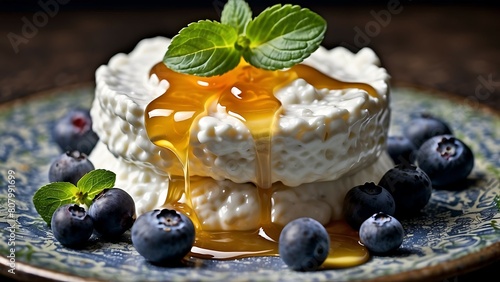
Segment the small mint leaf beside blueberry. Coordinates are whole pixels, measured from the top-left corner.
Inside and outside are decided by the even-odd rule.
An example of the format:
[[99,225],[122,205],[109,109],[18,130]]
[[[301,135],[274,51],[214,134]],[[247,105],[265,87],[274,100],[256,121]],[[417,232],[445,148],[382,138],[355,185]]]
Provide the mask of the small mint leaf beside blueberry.
[[77,186],[68,182],[52,182],[39,188],[33,196],[33,201],[35,208],[44,221],[50,225],[52,217],[55,211],[60,207],[67,204],[77,204],[89,207],[92,202],[93,198],[103,190],[107,188],[113,188],[116,176],[113,172],[101,169],[93,170],[87,173],[77,182]]
[[38,189],[35,193],[33,197],[33,201],[35,208],[42,218],[47,224],[50,224],[53,213],[61,206],[68,204],[75,203],[77,196],[78,192],[78,188],[74,185],[68,182],[55,182],[43,186]]
[[92,171],[84,176],[78,181],[77,186],[80,190],[82,197],[82,201],[85,205],[90,206],[95,197],[105,189],[112,188],[114,185],[116,178],[116,174],[110,171],[102,169],[98,169]]

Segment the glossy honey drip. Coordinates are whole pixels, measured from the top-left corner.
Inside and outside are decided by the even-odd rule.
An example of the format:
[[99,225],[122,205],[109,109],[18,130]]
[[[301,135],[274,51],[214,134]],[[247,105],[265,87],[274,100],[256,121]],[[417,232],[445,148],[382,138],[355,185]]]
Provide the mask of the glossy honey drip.
[[[159,146],[172,151],[178,158],[183,168],[183,176],[171,175],[165,206],[175,208],[187,214],[193,221],[197,229],[196,240],[191,255],[204,258],[228,259],[252,256],[278,255],[278,239],[282,227],[272,223],[271,216],[272,203],[271,198],[272,193],[271,164],[271,140],[275,122],[281,110],[281,103],[274,96],[275,91],[300,77],[317,88],[339,89],[354,88],[363,89],[373,96],[377,96],[376,92],[371,86],[361,83],[347,83],[332,78],[311,67],[300,64],[284,71],[268,71],[255,68],[242,61],[234,70],[220,76],[208,77],[200,77],[178,73],[169,69],[161,62],[152,67],[151,73],[170,82],[170,86],[164,94],[154,100],[147,106],[145,121],[148,135],[152,142]],[[200,118],[207,115],[208,109],[215,103],[226,108],[226,112],[245,123],[253,138],[256,155],[256,183],[262,208],[260,217],[261,229],[252,231],[204,231],[193,210],[190,198],[189,142],[191,127]],[[368,251],[358,243],[358,235],[341,221],[331,223],[328,228],[332,244],[328,259],[322,266],[329,268],[353,266],[363,263],[369,258]],[[185,203],[178,203],[183,194],[186,198]]]

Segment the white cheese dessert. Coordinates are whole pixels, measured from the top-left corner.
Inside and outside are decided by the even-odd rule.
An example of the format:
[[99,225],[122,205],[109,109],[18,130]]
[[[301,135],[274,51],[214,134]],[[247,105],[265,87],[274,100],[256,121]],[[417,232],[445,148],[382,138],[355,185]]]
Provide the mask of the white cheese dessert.
[[[377,182],[393,163],[384,151],[389,125],[389,76],[372,50],[365,48],[355,54],[341,47],[330,50],[321,47],[302,63],[338,80],[368,84],[374,91],[352,87],[342,89],[317,89],[302,78],[295,79],[273,93],[282,105],[271,130],[269,171],[264,178],[259,174],[258,151],[249,128],[235,113],[217,103],[209,105],[207,113],[199,118],[190,128],[188,156],[191,181],[190,195],[182,197],[181,201],[189,200],[203,230],[254,230],[262,224],[261,210],[266,208],[258,189],[271,189],[269,216],[272,222],[283,225],[296,218],[306,216],[314,218],[324,224],[340,218],[343,198],[349,188],[370,181]],[[96,94],[91,110],[94,131],[99,135],[100,141],[89,157],[95,167],[108,169],[117,173],[116,186],[127,190],[134,199],[139,214],[164,205],[169,189],[170,176],[183,176],[183,168],[174,152],[151,143],[145,124],[145,116],[155,111],[146,112],[146,107],[175,83],[160,79],[156,74],[150,74],[152,67],[161,61],[170,42],[166,37],[143,39],[130,54],[118,54],[96,71]]]

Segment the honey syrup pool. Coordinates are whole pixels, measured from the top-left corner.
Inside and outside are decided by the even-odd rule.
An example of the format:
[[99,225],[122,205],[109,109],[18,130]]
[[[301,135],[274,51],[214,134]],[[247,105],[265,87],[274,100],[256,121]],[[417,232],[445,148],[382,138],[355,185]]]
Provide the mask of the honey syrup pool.
[[[174,72],[160,62],[152,68],[151,74],[156,74],[160,80],[164,79],[170,82],[170,86],[165,93],[154,100],[147,106],[145,120],[146,128],[149,138],[154,144],[172,151],[180,161],[183,169],[183,175],[171,175],[165,207],[173,208],[184,213],[192,219],[196,229],[196,239],[190,255],[201,258],[214,259],[231,259],[255,256],[279,256],[278,241],[282,226],[272,223],[271,212],[272,207],[271,196],[273,192],[271,174],[271,141],[277,118],[281,111],[281,103],[274,95],[275,91],[300,77],[318,89],[339,89],[356,88],[366,90],[370,95],[377,96],[376,91],[371,86],[361,83],[347,83],[332,78],[307,65],[300,64],[284,71],[271,71],[254,68],[243,61],[235,69],[223,75],[210,77],[201,77]],[[253,138],[256,155],[256,186],[261,202],[260,225],[259,230],[243,231],[206,231],[202,229],[190,199],[192,183],[189,166],[189,139],[192,125],[201,117],[208,115],[208,110],[213,103],[217,103],[245,123]],[[335,268],[355,266],[366,262],[369,258],[369,251],[359,243],[359,234],[342,221],[334,221],[326,226],[331,239],[329,255],[321,267],[326,268]],[[184,194],[185,198],[184,203],[179,202]]]

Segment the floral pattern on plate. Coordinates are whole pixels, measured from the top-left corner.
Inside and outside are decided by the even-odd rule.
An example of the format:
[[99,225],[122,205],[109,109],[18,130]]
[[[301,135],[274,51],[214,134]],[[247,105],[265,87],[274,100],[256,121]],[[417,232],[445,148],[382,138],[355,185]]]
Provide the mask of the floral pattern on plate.
[[[8,276],[10,269],[27,277],[41,277],[59,280],[70,280],[80,278],[110,281],[137,281],[192,280],[217,281],[225,280],[282,281],[310,280],[323,281],[346,281],[371,280],[383,277],[404,280],[412,271],[434,269],[420,274],[426,276],[453,274],[450,266],[455,261],[470,257],[473,263],[482,256],[476,256],[495,244],[500,244],[500,215],[496,200],[500,193],[500,115],[466,105],[428,91],[411,88],[394,88],[392,96],[391,134],[397,134],[413,114],[424,111],[435,114],[449,122],[457,136],[471,146],[476,158],[475,168],[460,191],[434,190],[431,200],[421,216],[402,221],[406,234],[404,241],[398,252],[389,256],[374,256],[369,262],[357,267],[303,273],[289,270],[279,257],[261,257],[224,261],[206,260],[190,258],[187,266],[163,267],[153,265],[145,261],[134,249],[130,240],[130,232],[125,233],[118,242],[112,243],[93,239],[87,247],[81,250],[74,250],[63,247],[54,238],[50,230],[35,210],[31,199],[37,189],[48,182],[47,172],[51,162],[60,152],[50,136],[50,131],[56,120],[72,107],[91,107],[93,87],[77,87],[42,93],[26,101],[16,101],[0,106],[0,186],[0,232],[3,238],[0,242],[0,266]],[[12,192],[9,198],[9,186]]]

